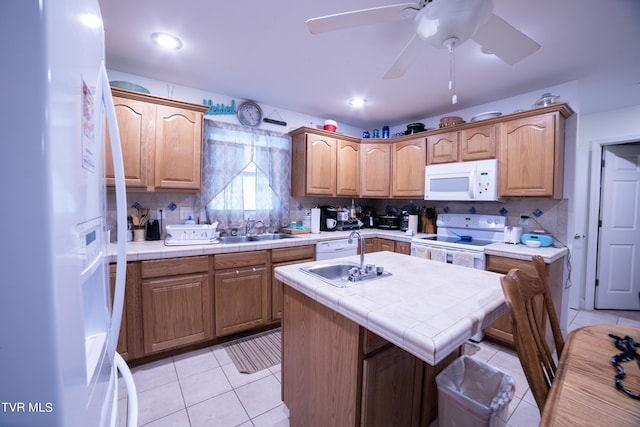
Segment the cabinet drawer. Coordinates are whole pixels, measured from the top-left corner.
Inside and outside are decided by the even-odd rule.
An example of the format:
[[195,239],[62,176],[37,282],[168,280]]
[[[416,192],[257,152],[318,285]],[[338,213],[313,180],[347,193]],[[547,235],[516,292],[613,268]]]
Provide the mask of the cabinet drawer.
[[305,246],[286,248],[272,249],[271,255],[271,259],[272,263],[280,262],[285,261],[291,261],[300,259],[315,258],[315,245],[307,245]]
[[225,269],[236,268],[256,265],[267,264],[269,261],[269,254],[267,250],[263,250],[259,251],[253,251],[228,254],[218,254],[214,256],[214,265],[216,270]]
[[487,255],[486,260],[486,270],[506,274],[512,269],[515,268],[520,269],[524,273],[531,276],[537,277],[537,273],[532,262],[518,259],[498,256]]
[[208,256],[194,256],[192,257],[185,257],[165,259],[141,261],[141,274],[142,278],[147,278],[178,275],[201,272],[207,272],[209,268],[209,263]]

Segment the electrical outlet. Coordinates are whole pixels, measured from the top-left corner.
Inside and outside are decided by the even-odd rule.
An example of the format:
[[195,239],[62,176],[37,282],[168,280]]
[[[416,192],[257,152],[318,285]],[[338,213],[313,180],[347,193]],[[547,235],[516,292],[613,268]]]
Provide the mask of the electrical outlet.
[[156,219],[166,219],[166,209],[157,209]]
[[180,220],[188,220],[190,216],[192,220],[193,218],[194,220],[194,213],[193,208],[189,207],[180,207]]
[[520,225],[525,226],[529,224],[529,215],[526,213],[524,213],[520,215]]

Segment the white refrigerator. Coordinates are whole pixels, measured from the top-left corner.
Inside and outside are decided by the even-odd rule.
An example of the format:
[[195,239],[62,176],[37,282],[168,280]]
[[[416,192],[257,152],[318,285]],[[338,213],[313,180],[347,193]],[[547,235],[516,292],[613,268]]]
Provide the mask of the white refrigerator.
[[52,426],[77,427],[114,425],[117,415],[118,383],[126,384],[129,395],[128,421],[135,424],[137,415],[135,388],[128,368],[116,351],[124,296],[126,257],[126,226],[116,227],[118,244],[116,283],[114,297],[110,288],[105,186],[105,133],[109,132],[115,169],[120,178],[116,187],[118,223],[126,224],[126,202],[120,144],[104,62],[104,32],[98,0],[0,0],[0,56],[2,63],[0,75],[0,177],[3,205],[0,209],[1,251],[0,288],[0,426]]

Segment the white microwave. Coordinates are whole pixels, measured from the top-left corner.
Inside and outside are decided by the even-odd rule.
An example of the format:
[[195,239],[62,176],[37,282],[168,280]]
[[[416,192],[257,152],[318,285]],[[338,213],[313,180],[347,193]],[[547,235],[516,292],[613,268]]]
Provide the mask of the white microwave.
[[425,179],[425,200],[438,201],[500,201],[498,194],[498,159],[483,160],[440,164],[426,166]]

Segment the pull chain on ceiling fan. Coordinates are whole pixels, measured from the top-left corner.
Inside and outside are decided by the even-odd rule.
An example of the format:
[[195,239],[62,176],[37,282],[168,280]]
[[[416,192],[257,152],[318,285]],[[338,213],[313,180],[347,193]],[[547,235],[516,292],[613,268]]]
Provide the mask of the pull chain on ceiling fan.
[[445,40],[444,45],[448,50],[450,58],[450,67],[449,86],[449,90],[452,91],[452,104],[457,104],[457,97],[455,87],[455,53],[454,51],[457,40],[456,38],[452,38]]

